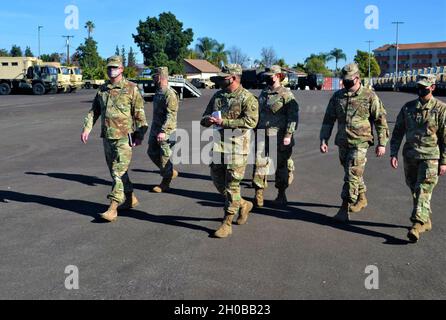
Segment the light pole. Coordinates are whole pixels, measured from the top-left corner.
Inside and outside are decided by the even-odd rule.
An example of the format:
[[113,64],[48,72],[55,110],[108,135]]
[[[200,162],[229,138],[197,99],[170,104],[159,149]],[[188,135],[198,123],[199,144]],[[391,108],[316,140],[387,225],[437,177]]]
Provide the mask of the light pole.
[[371,43],[374,43],[374,41],[369,41],[371,40],[367,41],[365,42],[367,42],[369,46],[368,57],[368,71],[369,85],[372,86],[371,77]]
[[40,60],[41,54],[41,45],[40,34],[40,30],[44,27],[42,26],[38,26],[38,57]]
[[[396,21],[391,23],[396,25],[396,68],[395,79],[394,83],[396,86],[396,81],[398,76],[399,60],[399,26],[400,24],[404,24],[405,23],[400,21]],[[396,87],[395,88],[396,90]]]

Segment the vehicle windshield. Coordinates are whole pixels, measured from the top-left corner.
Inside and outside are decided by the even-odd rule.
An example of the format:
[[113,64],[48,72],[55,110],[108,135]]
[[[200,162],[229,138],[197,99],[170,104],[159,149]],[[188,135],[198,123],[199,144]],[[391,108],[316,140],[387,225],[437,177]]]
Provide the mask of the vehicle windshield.
[[42,67],[41,71],[42,73],[46,73],[50,75],[57,75],[58,73],[57,69],[58,68],[52,67],[45,66],[47,67]]
[[73,70],[75,75],[82,75],[82,73],[81,69],[77,68],[76,68]]
[[70,73],[70,70],[67,68],[61,68],[62,72],[62,74],[67,75],[71,74]]

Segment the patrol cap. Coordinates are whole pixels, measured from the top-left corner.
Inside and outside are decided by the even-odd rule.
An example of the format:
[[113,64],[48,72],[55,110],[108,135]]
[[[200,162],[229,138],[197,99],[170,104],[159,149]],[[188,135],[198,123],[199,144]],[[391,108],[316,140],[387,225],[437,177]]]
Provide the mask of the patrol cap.
[[241,65],[237,64],[227,64],[229,65],[224,66],[221,71],[222,72],[218,73],[218,77],[227,77],[235,75],[240,76],[242,75],[243,71]]
[[429,87],[435,84],[436,84],[436,76],[432,75],[419,75],[417,78],[417,84],[427,87]]
[[343,67],[342,72],[342,78],[345,80],[352,80],[356,77],[359,76],[359,67],[356,63],[352,63]]
[[274,65],[268,69],[267,70],[264,74],[266,76],[272,76],[278,74],[282,74],[282,72],[281,67],[277,65]]
[[107,59],[107,68],[110,67],[119,67],[123,66],[122,56],[112,56]]
[[169,75],[168,67],[159,67],[154,70],[154,74],[152,75],[157,75],[161,77],[168,77]]

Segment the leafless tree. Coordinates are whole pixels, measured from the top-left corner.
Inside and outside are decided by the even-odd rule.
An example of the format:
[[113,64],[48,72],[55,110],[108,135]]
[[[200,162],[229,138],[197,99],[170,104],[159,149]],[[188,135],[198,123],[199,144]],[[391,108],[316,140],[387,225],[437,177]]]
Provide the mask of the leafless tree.
[[241,51],[241,49],[235,46],[234,46],[230,48],[229,53],[229,59],[230,63],[235,64],[239,64],[243,67],[248,67],[248,65],[247,65],[249,60],[248,56]]
[[271,67],[277,60],[277,56],[275,51],[272,46],[268,48],[262,48],[261,55],[261,63],[266,67]]

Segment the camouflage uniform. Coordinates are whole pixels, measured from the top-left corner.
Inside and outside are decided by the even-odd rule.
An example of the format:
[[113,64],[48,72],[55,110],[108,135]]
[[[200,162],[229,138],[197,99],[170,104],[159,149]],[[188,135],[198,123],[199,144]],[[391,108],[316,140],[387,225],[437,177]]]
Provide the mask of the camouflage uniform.
[[406,182],[412,193],[414,206],[411,219],[414,223],[419,222],[424,224],[428,222],[432,213],[430,203],[433,191],[438,182],[438,177],[439,165],[446,165],[446,104],[432,97],[427,103],[423,104],[420,99],[415,100],[407,103],[403,107],[397,118],[391,141],[391,157],[398,157],[399,150],[405,135],[406,137],[406,142],[403,149],[404,163]]
[[[335,93],[330,101],[324,118],[320,136],[321,141],[328,143],[335,123],[338,120],[338,131],[335,142],[339,149],[340,162],[344,168],[345,173],[343,191],[341,196],[344,201],[348,201],[351,204],[357,202],[359,194],[366,192],[366,187],[363,176],[367,160],[367,152],[369,147],[374,144],[374,139],[372,127],[375,125],[378,137],[378,144],[384,147],[388,144],[389,134],[386,118],[386,111],[379,97],[370,89],[361,86],[357,92],[351,94],[347,89],[342,89]],[[356,71],[358,67],[349,67]]]
[[116,84],[112,84],[108,81],[99,89],[92,106],[84,121],[84,131],[90,132],[100,116],[101,118],[101,135],[103,142],[106,160],[113,182],[112,190],[108,197],[111,200],[121,203],[125,202],[125,194],[133,193],[133,187],[128,175],[128,171],[132,156],[132,149],[129,143],[129,135],[132,135],[132,139],[138,139],[143,140],[145,134],[148,128],[144,110],[144,102],[137,86],[137,85],[124,79]]
[[[249,153],[251,130],[256,127],[258,120],[258,101],[251,93],[240,85],[236,91],[231,93],[225,90],[218,91],[211,99],[203,115],[201,124],[209,128],[208,119],[215,111],[221,111],[223,120],[223,130],[218,131],[221,140],[215,143],[213,149],[214,159],[217,157],[223,161],[217,163],[212,163],[210,167],[212,180],[218,191],[226,197],[225,206],[225,214],[232,216],[238,213],[241,205],[242,200],[240,188],[240,184],[244,176]],[[228,65],[229,71],[241,76],[241,66]],[[235,134],[225,144],[224,133],[224,132],[231,128]]]
[[[170,160],[172,153],[171,149],[174,143],[170,139],[176,130],[177,126],[177,116],[179,105],[179,99],[176,91],[169,87],[162,89],[158,89],[153,101],[153,117],[149,139],[148,155],[150,158],[160,170],[160,173],[163,178],[172,178],[173,172],[173,166]],[[166,140],[160,143],[156,140],[159,133],[166,133]],[[163,74],[164,76],[168,76],[168,72],[167,68],[158,68],[158,74]]]
[[[268,88],[264,89],[259,97],[259,107],[260,111],[258,129],[266,131],[266,141],[257,141],[255,173],[253,182],[257,189],[265,189],[267,186],[267,177],[271,160],[268,156],[269,152],[269,138],[276,137],[277,141],[276,188],[280,190],[284,190],[288,188],[293,179],[294,163],[291,157],[294,144],[293,134],[297,130],[298,120],[299,106],[292,92],[287,88],[282,86],[273,90]],[[286,147],[283,143],[284,137],[291,137],[292,141],[290,145]],[[263,158],[262,154],[267,156]]]

